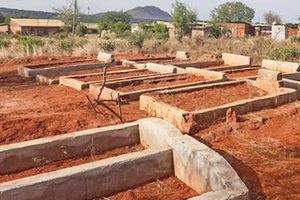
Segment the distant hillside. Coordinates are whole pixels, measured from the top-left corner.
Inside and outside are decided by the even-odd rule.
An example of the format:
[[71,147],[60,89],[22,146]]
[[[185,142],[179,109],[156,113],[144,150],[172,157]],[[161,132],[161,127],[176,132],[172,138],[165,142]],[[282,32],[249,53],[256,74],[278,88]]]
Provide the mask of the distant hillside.
[[[137,7],[127,11],[132,17],[132,21],[135,22],[145,21],[162,20],[169,20],[170,18],[170,14],[154,6],[146,6],[144,7]],[[0,13],[7,17],[11,17],[30,18],[41,18],[45,19],[54,18],[57,16],[57,13],[52,12],[36,11],[28,10],[24,10],[5,8],[1,8],[0,6]],[[82,21],[86,21],[88,20],[92,22],[95,22],[99,20],[104,13],[99,13],[88,16],[86,15],[79,16]]]
[[144,7],[137,7],[127,11],[132,17],[132,20],[135,21],[141,21],[158,20],[170,20],[170,14],[164,11],[157,7],[153,6],[146,6]]

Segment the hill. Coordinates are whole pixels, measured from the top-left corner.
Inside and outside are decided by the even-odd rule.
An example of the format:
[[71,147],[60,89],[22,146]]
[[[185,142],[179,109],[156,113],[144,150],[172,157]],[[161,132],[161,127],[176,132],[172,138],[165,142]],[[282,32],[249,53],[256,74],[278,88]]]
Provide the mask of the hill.
[[[153,6],[147,6],[143,7],[138,7],[131,9],[127,11],[132,17],[132,22],[150,21],[157,20],[168,20],[170,19],[170,15],[166,12],[157,7]],[[0,7],[0,13],[7,17],[31,18],[39,18],[46,19],[53,18],[57,17],[57,13],[51,12],[38,11],[28,10],[13,9],[9,8],[4,8]],[[88,16],[86,15],[79,16],[83,21],[87,21],[88,20],[92,22],[96,22],[104,13],[99,13]]]

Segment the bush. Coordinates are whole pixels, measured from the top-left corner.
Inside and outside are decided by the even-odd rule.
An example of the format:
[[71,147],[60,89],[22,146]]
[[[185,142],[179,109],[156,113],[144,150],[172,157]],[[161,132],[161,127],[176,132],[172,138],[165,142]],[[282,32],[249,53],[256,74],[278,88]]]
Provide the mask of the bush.
[[291,36],[291,41],[294,42],[300,42],[300,36],[293,36],[292,38]]
[[290,61],[295,60],[300,58],[300,48],[292,47],[276,47],[278,48],[273,48],[268,52],[268,56],[273,59],[287,60]]
[[8,38],[2,37],[0,37],[0,48],[8,48],[10,46],[11,42]]
[[102,50],[110,52],[115,50],[116,46],[114,42],[115,41],[109,40],[105,40],[101,41],[99,45]]
[[129,44],[134,47],[142,48],[145,38],[145,32],[141,31],[137,31],[139,32],[136,32],[132,34],[131,35],[129,38]]
[[33,52],[34,48],[39,47],[41,47],[45,45],[45,42],[41,39],[36,37],[26,36],[18,36],[17,39],[17,45],[21,47],[22,49],[26,51]]
[[78,26],[77,24],[75,31],[76,35],[81,36],[85,36],[83,35],[87,34],[88,29],[87,28],[85,25],[79,24]]
[[66,38],[64,39],[58,40],[56,46],[57,44],[58,49],[61,51],[65,51],[71,53],[73,52],[73,50],[76,46],[75,40],[71,38]]

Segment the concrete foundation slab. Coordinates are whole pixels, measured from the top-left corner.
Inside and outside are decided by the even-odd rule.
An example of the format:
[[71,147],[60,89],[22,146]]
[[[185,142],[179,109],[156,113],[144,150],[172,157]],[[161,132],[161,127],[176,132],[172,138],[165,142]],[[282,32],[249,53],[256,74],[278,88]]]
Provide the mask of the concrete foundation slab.
[[285,73],[292,73],[300,71],[300,64],[298,63],[291,62],[287,62],[271,60],[264,59],[262,62],[262,67],[270,70],[279,71]]
[[227,53],[223,53],[222,55],[222,59],[223,59],[225,64],[228,65],[232,66],[241,65],[246,65],[250,66],[252,65],[252,61],[251,57],[247,56],[240,55]]

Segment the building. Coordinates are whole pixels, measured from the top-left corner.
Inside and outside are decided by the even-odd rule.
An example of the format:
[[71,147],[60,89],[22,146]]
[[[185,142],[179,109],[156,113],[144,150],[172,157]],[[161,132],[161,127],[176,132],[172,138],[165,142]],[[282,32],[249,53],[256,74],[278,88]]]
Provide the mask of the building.
[[298,34],[296,35],[300,36],[300,23],[298,26]]
[[254,36],[270,36],[272,33],[272,25],[258,23],[256,24],[252,24],[252,25],[254,32]]
[[133,33],[141,31],[141,27],[138,25],[140,24],[134,23],[132,24],[131,25],[131,33]]
[[222,23],[222,27],[228,30],[232,37],[235,38],[239,38],[244,37],[248,35],[254,35],[254,30],[250,23],[242,22],[228,22],[223,24]]
[[286,25],[281,25],[273,24],[272,27],[272,39],[279,41],[284,40],[286,40],[288,37],[288,27],[287,29]]
[[298,32],[298,27],[289,27],[287,31],[288,33],[288,37],[290,37],[297,36]]
[[98,33],[98,25],[95,23],[82,23],[83,25],[87,27],[87,33],[89,34],[93,34]]
[[8,26],[8,32],[11,34],[33,35],[46,35],[53,34],[57,33],[61,31],[65,24],[60,20],[50,19],[29,19],[11,18],[9,23]]

